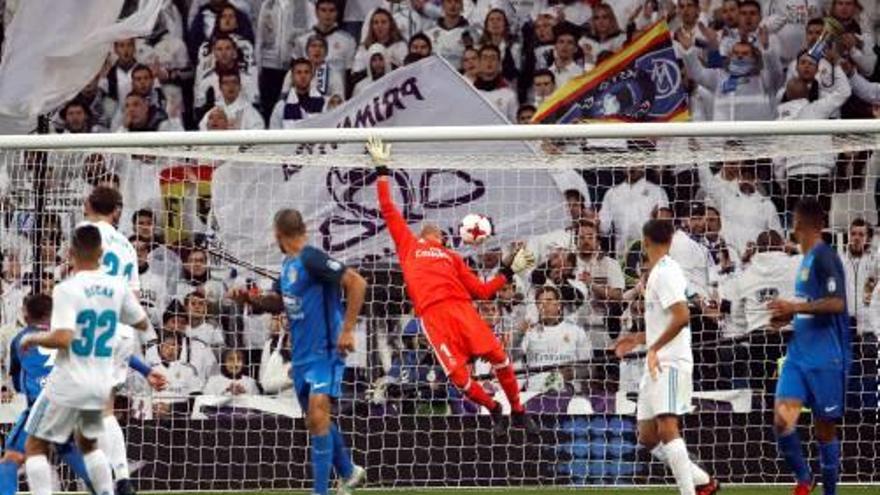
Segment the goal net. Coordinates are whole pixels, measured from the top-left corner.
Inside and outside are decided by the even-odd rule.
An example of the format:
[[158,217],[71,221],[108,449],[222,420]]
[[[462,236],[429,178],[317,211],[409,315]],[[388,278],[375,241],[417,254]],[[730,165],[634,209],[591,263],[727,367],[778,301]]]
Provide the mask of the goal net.
[[[542,426],[539,438],[515,430],[493,437],[490,418],[447,383],[408,301],[393,246],[377,206],[375,174],[363,149],[366,133],[341,133],[306,143],[291,133],[291,145],[248,143],[246,133],[231,132],[229,145],[207,145],[184,140],[150,147],[132,135],[123,147],[96,147],[63,135],[35,145],[26,138],[0,152],[0,228],[3,355],[20,326],[22,297],[31,292],[47,292],[66,275],[66,249],[71,228],[83,218],[83,198],[97,185],[118,187],[124,202],[117,226],[137,248],[142,300],[156,329],[156,339],[142,342],[143,357],[170,377],[170,389],[155,394],[133,376],[116,406],[126,433],[133,477],[139,490],[299,489],[309,487],[308,434],[288,376],[290,352],[284,315],[262,314],[227,297],[231,288],[270,292],[282,259],[272,232],[272,215],[280,208],[298,208],[307,222],[311,243],[360,271],[371,284],[357,331],[357,352],[349,356],[336,417],[372,487],[435,487],[533,485],[629,485],[670,482],[672,475],[636,442],[636,397],[644,363],[640,351],[619,359],[609,349],[617,337],[643,329],[641,225],[652,216],[671,216],[682,233],[673,254],[688,274],[694,361],[692,413],[684,417],[684,435],[694,460],[727,483],[786,483],[791,481],[777,454],[772,426],[773,395],[789,332],[767,332],[766,301],[789,293],[797,275],[797,248],[791,240],[791,207],[802,197],[816,197],[828,212],[828,239],[844,259],[855,358],[847,386],[847,410],[842,422],[842,482],[877,484],[877,336],[880,331],[880,288],[874,290],[880,256],[870,237],[876,224],[877,130],[813,135],[721,133],[708,124],[702,137],[692,126],[682,135],[633,132],[571,134],[552,125],[519,139],[437,134],[393,143],[392,182],[397,205],[416,233],[425,222],[439,225],[481,278],[493,275],[515,245],[524,244],[537,255],[537,266],[476,307],[515,361],[525,405]],[[457,222],[469,212],[492,218],[496,234],[478,248],[461,245]],[[486,362],[469,364],[500,402],[507,403]],[[24,402],[16,396],[0,405],[0,415],[7,432]],[[407,129],[376,129],[376,133],[405,139]],[[64,487],[73,488],[72,477],[62,472]],[[817,452],[811,446],[809,460],[818,467]]]

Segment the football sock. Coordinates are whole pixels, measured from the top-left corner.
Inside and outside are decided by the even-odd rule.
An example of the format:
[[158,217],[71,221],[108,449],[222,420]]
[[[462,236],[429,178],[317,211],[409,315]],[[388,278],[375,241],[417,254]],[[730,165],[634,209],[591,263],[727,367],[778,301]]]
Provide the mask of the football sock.
[[516,413],[524,412],[524,408],[520,400],[520,388],[518,383],[512,366],[507,355],[500,348],[498,350],[484,356],[493,366],[494,373],[506,396],[511,406],[511,410]]
[[796,430],[781,434],[777,434],[777,445],[780,453],[785,460],[789,468],[794,474],[798,483],[803,483],[810,482],[812,478],[811,472],[803,454],[801,442],[798,434]]
[[332,465],[333,451],[333,441],[332,434],[328,432],[326,435],[311,435],[312,468],[314,484],[312,492],[319,495],[327,495],[329,488],[329,478]]
[[[706,471],[705,471],[698,465],[691,460],[691,472],[695,486],[699,486],[704,485],[709,483],[710,477]],[[667,462],[667,458],[662,444],[658,444],[655,448],[651,450],[651,454],[659,461],[663,462],[665,465]]]
[[831,442],[825,443],[819,442],[820,463],[821,467],[823,492],[824,495],[836,495],[837,491],[836,489],[839,476],[840,456],[841,453],[839,440],[835,438]]
[[691,462],[684,442],[682,438],[677,438],[672,441],[665,444],[663,448],[667,459],[667,464],[671,469],[678,486],[681,495],[695,495],[695,486],[691,469]]
[[115,416],[111,415],[103,418],[104,431],[98,438],[98,448],[103,451],[110,464],[115,480],[128,479],[130,476],[129,472],[125,439],[123,432]]
[[471,379],[469,371],[466,366],[462,366],[450,373],[449,380],[466,396],[473,402],[486,408],[491,411],[495,406],[495,402],[485,390],[480,382]]
[[36,455],[28,458],[25,463],[25,470],[31,495],[49,495],[52,493],[51,476],[51,467],[45,455]]
[[339,430],[336,424],[332,422],[330,429],[333,441],[333,465],[336,470],[338,476],[344,479],[348,479],[352,474],[354,468],[350,452],[345,443],[345,439]]
[[97,495],[113,495],[113,478],[110,465],[105,454],[100,449],[96,449],[91,452],[83,456],[84,461],[88,476]]
[[0,495],[15,495],[18,490],[18,463],[8,460],[6,461],[0,462]]

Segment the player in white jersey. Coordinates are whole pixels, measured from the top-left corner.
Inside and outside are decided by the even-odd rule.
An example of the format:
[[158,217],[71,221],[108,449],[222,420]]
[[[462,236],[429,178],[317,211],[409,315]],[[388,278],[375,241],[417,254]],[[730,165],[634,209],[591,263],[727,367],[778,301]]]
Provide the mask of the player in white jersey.
[[[101,265],[107,275],[123,278],[135,294],[139,296],[140,282],[136,250],[127,238],[114,227],[118,222],[122,209],[122,196],[116,189],[104,186],[95,187],[84,202],[86,222],[82,224],[91,224],[97,227],[100,232],[102,241],[102,252]],[[104,434],[99,440],[100,446],[107,456],[113,471],[118,495],[134,495],[134,490],[131,484],[124,434],[113,412],[114,401],[112,395],[108,400],[104,413]],[[134,353],[130,348],[116,355],[117,369],[117,385],[122,385],[125,381],[129,359]],[[143,334],[149,340],[156,340],[156,335],[151,327]]]
[[675,230],[670,220],[653,219],[643,226],[643,248],[651,268],[645,285],[644,298],[645,312],[644,317],[646,331],[627,335],[619,339],[615,347],[616,354],[622,357],[644,343],[648,348],[646,360],[647,366],[640,383],[637,414],[640,443],[651,450],[652,454],[671,468],[682,495],[709,495],[719,490],[719,483],[691,461],[679,428],[679,416],[688,413],[691,407],[693,358],[691,349],[690,314],[687,302],[687,280],[681,266],[668,255]]
[[51,468],[48,460],[49,443],[65,443],[73,433],[84,456],[85,466],[97,495],[113,495],[113,481],[109,463],[96,442],[104,431],[103,411],[114,384],[114,370],[113,353],[118,341],[117,328],[120,323],[128,324],[141,331],[148,329],[148,317],[128,284],[120,278],[106,275],[101,269],[101,236],[98,228],[92,225],[77,227],[72,237],[70,250],[74,274],[54,288],[50,332],[33,333],[20,343],[23,350],[36,346],[58,350],[55,365],[42,392],[36,401],[25,427],[29,437],[25,445],[27,459],[25,465],[31,494],[48,495],[52,491]]

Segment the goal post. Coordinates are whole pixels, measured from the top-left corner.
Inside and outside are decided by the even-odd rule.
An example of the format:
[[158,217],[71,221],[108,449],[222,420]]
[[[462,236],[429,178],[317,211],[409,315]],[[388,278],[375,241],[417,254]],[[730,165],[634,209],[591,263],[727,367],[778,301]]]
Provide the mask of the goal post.
[[[139,490],[235,490],[309,488],[308,433],[286,375],[289,350],[283,318],[237,304],[227,296],[231,288],[271,291],[283,260],[272,232],[272,215],[282,207],[302,211],[312,244],[360,271],[371,282],[336,413],[357,463],[367,467],[369,486],[378,488],[516,486],[639,485],[670,482],[671,474],[636,442],[635,399],[644,362],[639,352],[620,360],[608,348],[619,335],[642,329],[640,226],[653,215],[670,215],[691,243],[681,262],[688,273],[695,364],[693,412],[684,417],[684,437],[695,460],[725,483],[787,483],[791,479],[777,455],[772,426],[773,394],[787,334],[764,331],[760,313],[737,282],[765,250],[776,252],[759,234],[775,229],[784,243],[777,254],[791,253],[791,206],[801,197],[818,197],[829,213],[828,239],[845,260],[854,338],[847,411],[842,423],[842,482],[880,485],[877,472],[879,288],[874,291],[880,257],[868,234],[877,221],[879,119],[824,121],[308,129],[276,131],[15,136],[0,136],[0,250],[4,256],[0,312],[2,350],[16,333],[21,299],[28,291],[47,291],[66,275],[65,256],[70,229],[82,219],[83,199],[97,185],[117,187],[124,198],[117,226],[138,248],[143,300],[159,338],[144,344],[144,358],[173,377],[169,391],[155,394],[133,377],[117,407],[126,432],[133,475]],[[392,244],[377,206],[374,171],[362,146],[373,135],[392,144],[391,180],[397,205],[412,229],[435,222],[481,277],[491,276],[515,245],[524,244],[537,254],[537,266],[476,307],[515,361],[528,411],[537,416],[543,432],[533,439],[516,430],[493,438],[490,419],[448,385],[412,312]],[[478,248],[461,245],[457,222],[469,212],[491,217],[495,235]],[[506,405],[488,364],[476,361],[471,370]],[[5,403],[0,410],[7,432],[16,409]],[[755,296],[767,300],[785,291],[779,283]],[[809,459],[818,468],[818,453],[811,446]]]

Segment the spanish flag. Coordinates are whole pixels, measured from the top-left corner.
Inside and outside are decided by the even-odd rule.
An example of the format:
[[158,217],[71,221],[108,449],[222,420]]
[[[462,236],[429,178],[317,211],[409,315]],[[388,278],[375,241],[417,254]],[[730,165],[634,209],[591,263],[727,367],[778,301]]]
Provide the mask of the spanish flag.
[[552,94],[541,106],[533,118],[532,123],[553,123],[560,124],[583,123],[596,120],[628,122],[650,122],[683,121],[689,119],[687,94],[684,87],[683,74],[675,55],[671,34],[665,21],[660,20],[626,45],[617,53],[603,61],[593,70],[571,80]]

